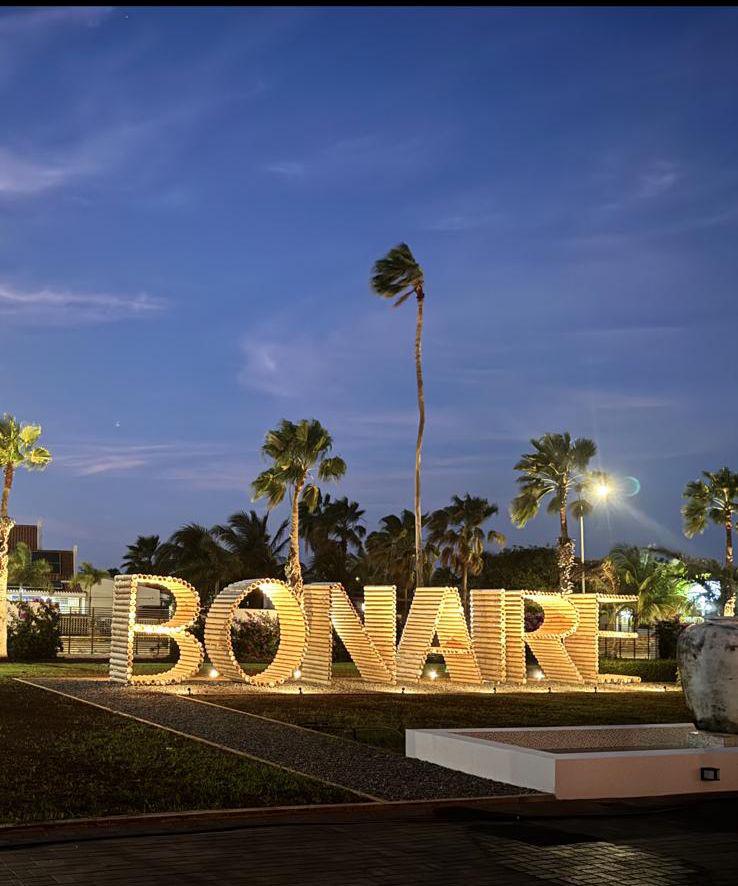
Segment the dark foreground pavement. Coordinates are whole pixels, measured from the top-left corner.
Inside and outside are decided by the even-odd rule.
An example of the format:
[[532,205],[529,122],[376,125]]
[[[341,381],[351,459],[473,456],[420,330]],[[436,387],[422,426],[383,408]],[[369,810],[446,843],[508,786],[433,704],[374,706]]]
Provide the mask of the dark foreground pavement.
[[674,886],[678,884],[734,886],[738,879],[738,797],[690,801],[571,803],[532,799],[417,806],[368,805],[357,807],[210,815],[0,830],[0,886],[57,886],[61,884],[147,884],[319,884],[323,886],[389,886],[407,884],[530,886],[558,884],[576,886]]

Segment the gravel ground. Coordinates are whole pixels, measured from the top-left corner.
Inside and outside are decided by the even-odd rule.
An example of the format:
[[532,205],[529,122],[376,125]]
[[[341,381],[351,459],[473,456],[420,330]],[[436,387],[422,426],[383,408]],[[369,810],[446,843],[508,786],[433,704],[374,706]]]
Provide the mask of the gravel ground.
[[263,719],[252,715],[193,701],[180,695],[129,687],[114,686],[104,681],[77,679],[33,679],[34,685],[50,688],[105,707],[113,711],[132,715],[226,747],[380,800],[413,800],[472,797],[530,793],[519,787],[476,777],[346,740]]

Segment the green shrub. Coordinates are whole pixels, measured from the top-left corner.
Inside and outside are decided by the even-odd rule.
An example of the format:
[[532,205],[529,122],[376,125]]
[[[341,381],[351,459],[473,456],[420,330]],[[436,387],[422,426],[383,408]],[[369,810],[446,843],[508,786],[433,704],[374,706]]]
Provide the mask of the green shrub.
[[9,608],[10,618],[8,636],[8,655],[10,660],[19,661],[48,660],[54,659],[62,648],[59,610],[55,605],[41,601],[12,603]]
[[643,682],[668,683],[677,682],[677,663],[675,659],[609,659],[601,658],[599,665],[601,673],[619,674],[640,677]]
[[658,644],[659,656],[664,659],[670,659],[676,657],[677,642],[680,635],[688,625],[680,620],[679,615],[671,619],[667,619],[656,622],[654,626]]
[[271,660],[276,653],[279,642],[280,632],[277,618],[253,610],[246,619],[234,623],[232,629],[233,652],[237,660],[241,662],[262,662]]

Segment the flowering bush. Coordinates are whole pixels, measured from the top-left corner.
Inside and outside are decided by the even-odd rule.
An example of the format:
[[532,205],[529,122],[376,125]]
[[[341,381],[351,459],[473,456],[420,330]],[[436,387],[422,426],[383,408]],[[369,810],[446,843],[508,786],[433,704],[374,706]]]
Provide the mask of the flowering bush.
[[54,659],[62,648],[60,621],[58,606],[42,601],[31,601],[28,602],[9,603],[8,655],[11,660],[25,661]]
[[243,620],[235,621],[232,628],[233,649],[236,659],[241,662],[261,662],[271,660],[274,656],[278,647],[280,634],[278,621],[276,617],[253,611],[249,613]]

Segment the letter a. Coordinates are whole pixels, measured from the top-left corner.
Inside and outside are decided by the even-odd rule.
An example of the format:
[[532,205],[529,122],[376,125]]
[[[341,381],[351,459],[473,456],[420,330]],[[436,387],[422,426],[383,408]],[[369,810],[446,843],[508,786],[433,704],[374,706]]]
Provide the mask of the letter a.
[[[406,624],[397,651],[397,681],[419,681],[428,655],[434,653],[443,655],[451,681],[478,685],[482,683],[482,676],[474,653],[458,591],[454,588],[425,587],[416,589]],[[440,646],[435,648],[431,644],[437,633]]]

